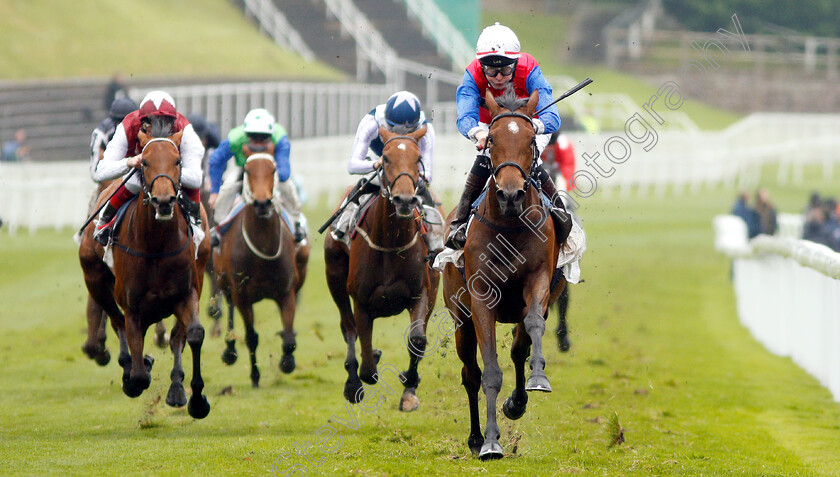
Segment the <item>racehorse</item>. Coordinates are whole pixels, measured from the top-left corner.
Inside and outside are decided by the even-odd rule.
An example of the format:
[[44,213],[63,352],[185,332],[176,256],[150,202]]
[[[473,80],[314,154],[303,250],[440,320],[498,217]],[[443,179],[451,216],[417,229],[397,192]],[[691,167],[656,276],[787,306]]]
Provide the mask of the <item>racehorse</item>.
[[295,331],[293,326],[298,292],[305,278],[309,252],[308,242],[296,247],[293,234],[286,222],[276,210],[274,205],[276,173],[273,144],[269,144],[266,149],[256,152],[246,145],[243,149],[247,158],[244,168],[243,195],[246,205],[236,217],[213,254],[219,285],[228,302],[228,323],[229,331],[222,359],[229,366],[238,359],[233,334],[233,306],[239,310],[246,328],[246,343],[250,352],[252,386],[258,387],[260,375],[256,362],[256,353],[259,337],[254,328],[253,304],[267,298],[276,302],[280,310],[283,324],[283,354],[279,367],[285,373],[291,373],[295,367],[294,351],[296,347]]
[[[409,370],[400,373],[394,369],[405,388],[399,407],[402,411],[412,411],[419,407],[416,389],[420,380],[417,368],[426,346],[425,328],[436,298],[440,275],[424,262],[429,250],[421,236],[420,221],[415,212],[421,201],[417,194],[421,155],[417,142],[426,132],[425,126],[407,135],[398,135],[381,127],[379,133],[384,145],[379,173],[382,186],[380,192],[357,225],[349,247],[327,235],[324,245],[327,281],[332,297],[340,312],[340,327],[347,346],[345,366],[348,376],[344,390],[345,399],[357,404],[364,399],[363,382],[372,385],[379,381],[377,365],[381,352],[372,348],[373,319],[398,314],[408,308],[411,321],[406,335],[410,361]],[[361,368],[357,361],[355,345],[358,337],[361,343]],[[350,297],[355,305],[351,310]]]
[[[186,213],[176,204],[180,189],[181,162],[179,148],[182,133],[171,134],[171,124],[153,115],[149,131],[140,130],[138,137],[142,152],[140,175],[143,196],[127,205],[122,223],[116,225],[113,234],[113,271],[103,262],[103,248],[95,243],[92,236],[94,225],[87,225],[82,237],[79,254],[86,285],[91,297],[108,315],[120,342],[119,364],[123,367],[123,392],[130,397],[138,397],[150,384],[153,359],[143,354],[145,332],[150,326],[173,314],[178,318],[171,332],[170,348],[174,358],[170,387],[166,399],[167,404],[174,407],[188,406],[188,413],[195,418],[205,418],[211,407],[202,392],[204,385],[201,375],[200,354],[205,332],[199,320],[199,303],[205,265],[210,253],[205,210],[201,210],[205,238],[196,249]],[[182,353],[186,341],[190,346],[193,360],[192,395],[188,401],[183,385]],[[104,193],[99,199],[100,203],[106,198]],[[105,190],[110,193],[116,184]]]
[[[504,414],[510,419],[518,419],[524,414],[528,398],[527,391],[552,391],[544,370],[545,364],[542,348],[542,341],[549,305],[556,301],[566,284],[562,278],[551,286],[560,247],[555,238],[555,225],[541,201],[539,190],[531,181],[536,161],[535,129],[531,120],[539,99],[537,91],[528,99],[516,99],[511,90],[496,101],[488,90],[485,101],[493,119],[489,126],[488,144],[493,171],[484,200],[478,207],[464,247],[464,275],[451,263],[446,264],[443,274],[445,303],[456,324],[456,348],[462,363],[462,381],[468,396],[470,419],[469,448],[482,459],[502,458],[503,452],[498,440],[500,433],[496,418],[496,400],[502,384],[502,372],[498,363],[496,343],[496,322],[516,324],[511,353],[516,375],[516,387],[503,406]],[[485,435],[481,435],[478,401],[479,386],[485,390],[487,419]],[[531,373],[526,385],[523,366],[530,352]],[[480,349],[484,368],[483,375],[476,358],[476,345]]]

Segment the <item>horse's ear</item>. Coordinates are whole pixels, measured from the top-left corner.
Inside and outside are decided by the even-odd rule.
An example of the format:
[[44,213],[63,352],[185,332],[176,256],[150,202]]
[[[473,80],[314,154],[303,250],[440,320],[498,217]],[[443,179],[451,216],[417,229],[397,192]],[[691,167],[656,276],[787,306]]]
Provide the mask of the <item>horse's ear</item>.
[[538,90],[534,90],[525,106],[526,110],[526,114],[530,117],[534,117],[533,116],[536,110],[539,99],[539,94]]
[[490,113],[490,117],[495,117],[501,109],[493,96],[491,91],[488,89],[485,95],[485,102]]
[[182,130],[169,137],[169,139],[173,141],[174,143],[180,147],[180,143],[183,135],[183,130]]
[[396,133],[393,133],[383,126],[379,126],[379,136],[383,143],[387,142],[391,138],[396,136]]
[[426,125],[424,125],[424,126],[420,128],[409,134],[408,135],[408,136],[413,138],[416,142],[417,141],[425,135],[428,129]]
[[138,136],[137,134],[139,144],[141,149],[146,145],[151,138],[149,134],[142,128],[138,131]]

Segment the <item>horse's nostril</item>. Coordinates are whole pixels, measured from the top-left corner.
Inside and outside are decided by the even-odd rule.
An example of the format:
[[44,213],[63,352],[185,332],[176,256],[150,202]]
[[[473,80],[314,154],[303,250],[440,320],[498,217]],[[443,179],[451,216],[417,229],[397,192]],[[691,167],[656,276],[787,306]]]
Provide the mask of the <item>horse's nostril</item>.
[[520,189],[521,190],[517,190],[515,195],[515,199],[514,199],[516,203],[521,203],[524,201],[525,197],[526,196],[525,191]]

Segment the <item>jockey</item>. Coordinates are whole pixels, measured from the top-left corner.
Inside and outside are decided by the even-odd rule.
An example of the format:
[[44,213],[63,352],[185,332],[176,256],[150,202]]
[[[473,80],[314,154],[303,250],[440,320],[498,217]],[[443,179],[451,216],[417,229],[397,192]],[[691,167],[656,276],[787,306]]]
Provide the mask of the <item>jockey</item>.
[[[131,168],[140,168],[142,163],[142,149],[139,143],[138,134],[141,129],[145,130],[150,123],[149,116],[159,116],[173,123],[172,133],[183,132],[179,148],[181,156],[181,195],[179,201],[197,226],[201,223],[200,208],[201,162],[204,152],[201,141],[186,118],[176,110],[175,102],[170,95],[162,91],[151,91],[142,99],[139,110],[128,114],[118,126],[112,140],[108,144],[102,159],[97,166],[94,176],[95,182],[114,179],[129,172]],[[94,237],[99,243],[107,244],[110,234],[110,223],[121,206],[140,192],[141,184],[139,176],[134,174],[113,196],[103,209],[97,221]]]
[[[435,208],[434,200],[425,185],[431,182],[435,136],[433,125],[428,120],[422,110],[420,101],[415,95],[407,91],[399,91],[390,96],[386,103],[378,105],[363,117],[358,125],[347,169],[350,174],[368,174],[379,167],[384,145],[378,134],[380,126],[399,134],[408,134],[426,125],[427,129],[426,134],[417,142],[421,152],[421,175],[418,187],[418,192],[426,205]],[[343,229],[350,225],[349,221],[338,218],[332,232],[339,241],[348,231]],[[362,194],[379,191],[378,177],[366,183]],[[359,190],[364,179],[360,179],[348,195],[351,196]],[[353,211],[345,209],[346,215]],[[377,157],[376,161],[372,160],[371,156]]]
[[[461,84],[456,90],[457,127],[462,134],[474,142],[479,152],[466,180],[465,189],[460,199],[447,241],[446,246],[453,249],[462,249],[466,240],[466,226],[472,203],[477,199],[492,172],[492,166],[489,157],[489,150],[485,148],[491,117],[484,101],[485,91],[490,90],[494,97],[501,96],[508,87],[512,87],[519,98],[528,98],[534,90],[539,92],[537,111],[553,102],[551,86],[544,77],[536,60],[530,54],[520,52],[520,43],[514,31],[497,23],[485,28],[480,35],[476,47],[476,58],[467,67]],[[560,119],[556,106],[552,105],[532,120],[537,134],[536,141],[539,154],[544,149],[552,133],[560,127]],[[535,170],[543,190],[552,200],[554,207],[552,214],[562,214],[557,209],[563,208],[561,199],[549,175],[538,160]]]
[[137,110],[138,106],[134,101],[127,97],[125,97],[114,100],[110,107],[107,117],[101,121],[91,134],[90,157],[90,172],[92,179],[95,175],[97,166],[108,144],[114,136],[117,127],[123,120],[125,116]]
[[[305,239],[306,233],[300,222],[301,205],[294,182],[290,180],[291,172],[289,156],[290,152],[290,144],[286,130],[276,121],[273,115],[264,109],[253,109],[246,114],[242,125],[231,130],[227,137],[211,155],[209,161],[209,172],[211,184],[209,203],[215,210],[214,217],[219,225],[211,231],[211,241],[216,246],[220,240],[220,233],[224,232],[235,215],[230,215],[235,197],[241,190],[241,181],[246,161],[243,148],[246,144],[254,151],[263,150],[270,140],[274,145],[274,156],[276,165],[277,185],[282,201],[293,220],[295,241],[300,242]],[[226,174],[227,163],[231,157],[235,158],[235,168]]]

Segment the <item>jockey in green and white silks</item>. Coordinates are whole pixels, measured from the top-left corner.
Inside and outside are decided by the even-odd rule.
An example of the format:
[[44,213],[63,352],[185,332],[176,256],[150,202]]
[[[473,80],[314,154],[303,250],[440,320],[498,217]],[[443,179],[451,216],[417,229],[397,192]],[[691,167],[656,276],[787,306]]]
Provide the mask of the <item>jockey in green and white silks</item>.
[[[222,230],[233,217],[229,217],[234,201],[242,186],[242,176],[246,159],[243,149],[246,144],[253,150],[263,149],[269,140],[274,146],[274,154],[280,197],[286,211],[290,214],[295,226],[295,239],[299,242],[305,238],[305,233],[300,224],[301,205],[294,182],[290,180],[291,172],[289,157],[290,153],[290,144],[286,130],[276,122],[274,116],[264,109],[254,109],[247,114],[242,125],[231,130],[228,136],[210,156],[208,165],[211,184],[209,200],[215,211],[214,218],[219,225],[215,229]],[[235,159],[233,167],[226,171],[231,156]]]

